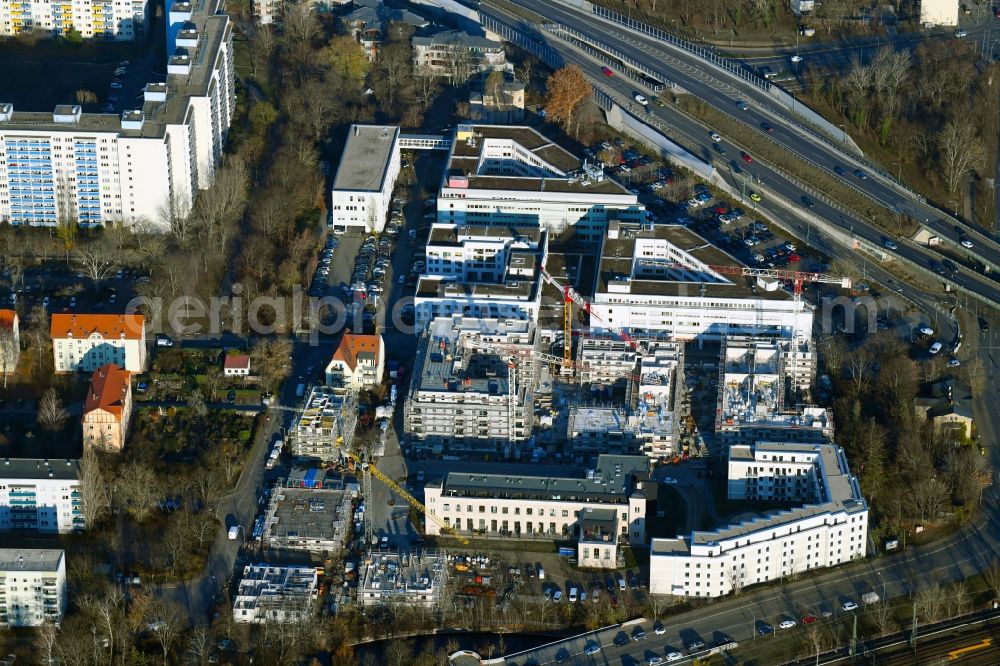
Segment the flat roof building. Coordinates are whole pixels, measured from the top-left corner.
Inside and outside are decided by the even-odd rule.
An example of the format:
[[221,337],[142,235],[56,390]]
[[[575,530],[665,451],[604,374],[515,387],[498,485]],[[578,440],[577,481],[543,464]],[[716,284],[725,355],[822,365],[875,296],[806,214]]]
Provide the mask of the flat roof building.
[[239,623],[294,623],[303,621],[312,614],[314,603],[318,596],[316,568],[305,566],[273,566],[265,564],[252,564],[244,567],[237,589],[233,606],[233,620]]
[[348,491],[309,486],[301,487],[290,487],[281,479],[275,484],[266,510],[262,540],[265,546],[276,549],[307,552],[320,555],[339,554],[352,535],[352,496]]
[[545,229],[553,240],[599,243],[610,221],[619,220],[638,222],[645,218],[645,209],[635,196],[613,180],[605,178],[602,169],[583,165],[579,159],[532,128],[521,126],[483,125],[459,125],[456,131],[438,197],[438,222],[454,225],[484,225]]
[[650,555],[650,593],[692,597],[718,597],[754,584],[776,580],[810,570],[837,565],[864,557],[867,549],[868,523],[868,506],[856,478],[851,474],[843,449],[834,445],[775,442],[760,442],[751,446],[739,445],[729,448],[729,498],[734,499],[784,501],[800,506],[750,519],[712,531],[693,531],[690,535],[673,539],[652,539]]
[[[55,99],[45,112],[15,110],[12,104],[0,102],[0,221],[51,227],[66,219],[77,220],[81,226],[94,226],[110,221],[145,221],[166,232],[172,219],[188,215],[198,191],[208,188],[213,182],[235,107],[235,81],[231,24],[222,0],[211,0],[205,3],[168,2],[166,62],[156,69],[167,72],[164,79],[148,82],[137,105],[118,114],[85,113],[80,105],[59,104]],[[124,3],[119,9],[134,11],[132,3]]]
[[327,463],[340,461],[344,450],[351,447],[357,422],[357,394],[332,387],[316,385],[312,387],[305,399],[301,413],[297,414],[288,433],[290,449],[293,456],[303,459],[318,460]]
[[536,362],[527,357],[512,368],[505,353],[499,353],[489,346],[499,344],[522,355],[538,349],[538,341],[535,326],[529,321],[472,318],[455,315],[433,319],[420,340],[412,374],[410,390],[404,405],[404,426],[407,442],[417,448],[439,453],[497,456],[519,458],[532,430],[534,381],[537,376]]
[[334,231],[358,228],[370,233],[380,233],[385,226],[393,191],[400,169],[399,126],[365,125],[354,124],[350,128],[333,184],[331,208]]
[[62,549],[28,549],[2,548],[0,552],[0,626],[13,627],[39,626],[48,623],[59,626],[66,609],[67,601],[65,553]]
[[[809,304],[797,300],[777,281],[731,274],[729,269],[742,269],[742,263],[681,225],[611,223],[602,245],[594,288],[592,325],[600,331],[612,325],[639,334],[666,335],[682,342],[695,339],[716,340],[736,334],[802,339],[811,336],[813,312]],[[723,273],[714,266],[727,268]]]
[[426,263],[425,273],[419,278],[414,299],[415,317],[418,326],[422,327],[436,317],[446,317],[456,314],[474,317],[537,320],[541,305],[543,288],[540,270],[547,260],[547,233],[536,228],[476,225],[438,224],[432,226],[425,251]]
[[411,606],[434,607],[440,603],[447,580],[447,568],[444,555],[426,552],[414,553],[370,553],[363,564],[358,589],[358,596],[362,605],[402,604]]
[[[588,509],[611,509],[617,514],[617,529],[623,541],[636,545],[644,542],[647,496],[656,485],[648,483],[650,461],[644,456],[600,455],[595,466],[582,477],[562,477],[449,472],[441,481],[432,481],[425,486],[426,510],[433,513],[458,534],[485,538],[555,540],[580,537],[582,521],[588,514]],[[440,535],[441,529],[435,521],[426,521],[426,528],[429,535]]]
[[49,459],[5,458],[0,461],[0,531],[20,530],[44,533],[67,533],[86,528],[80,484],[80,461],[76,459]]

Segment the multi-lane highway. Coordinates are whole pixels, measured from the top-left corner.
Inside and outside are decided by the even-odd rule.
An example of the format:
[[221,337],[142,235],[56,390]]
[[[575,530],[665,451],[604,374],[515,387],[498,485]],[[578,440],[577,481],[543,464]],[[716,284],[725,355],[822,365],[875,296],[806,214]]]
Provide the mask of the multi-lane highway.
[[[962,248],[962,253],[970,255],[987,265],[1000,266],[1000,244],[930,205],[886,174],[857,159],[854,153],[830,139],[808,128],[794,111],[780,103],[772,93],[712,65],[698,55],[610,22],[576,7],[550,0],[534,0],[522,4],[551,21],[567,27],[630,58],[646,70],[658,73],[660,79],[687,90],[718,110],[753,128],[761,128],[765,123],[776,129],[768,136],[778,146],[806,160],[884,208],[930,226],[945,242],[958,249],[966,234],[973,243],[973,248]],[[741,109],[740,101],[745,103],[745,110]]]
[[[567,41],[546,32],[547,44],[568,64],[577,65],[596,87],[600,88],[620,105],[642,118],[702,160],[716,166],[721,176],[737,191],[760,193],[765,199],[757,205],[747,199],[743,202],[746,207],[755,207],[829,254],[845,256],[845,252],[828,239],[825,243],[807,219],[823,220],[875,248],[882,248],[887,237],[885,232],[842,208],[819,192],[813,191],[793,176],[783,173],[758,158],[748,164],[740,158],[743,149],[736,141],[724,139],[716,145],[711,136],[713,131],[671,105],[659,106],[653,104],[643,107],[632,101],[636,92],[650,93],[634,81],[623,76],[604,77],[599,62]],[[1000,303],[1000,284],[964,266],[956,266],[956,271],[946,277],[954,284],[991,302]],[[891,255],[927,270],[942,259],[933,249],[899,239]],[[926,303],[927,295],[912,286],[900,283],[875,266],[867,268],[870,277],[899,290],[913,292],[903,294],[913,302]],[[491,7],[490,12],[514,28],[536,32],[520,18],[501,9]],[[759,109],[752,107],[746,111],[737,111],[739,120],[745,119],[754,127],[769,117]],[[858,265],[867,264],[864,259],[853,258],[850,263]]]

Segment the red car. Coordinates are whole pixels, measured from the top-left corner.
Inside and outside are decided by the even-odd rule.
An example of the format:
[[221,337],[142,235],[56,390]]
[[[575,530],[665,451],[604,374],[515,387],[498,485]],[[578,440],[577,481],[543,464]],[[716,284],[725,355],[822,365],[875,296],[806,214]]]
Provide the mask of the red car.
[[1000,6],[994,6],[993,9],[993,14],[996,19],[1000,19]]
[[712,210],[718,214],[723,214],[727,212],[728,206],[724,204],[719,204],[714,206]]
[[788,255],[788,260],[792,263],[797,262],[801,260],[801,256],[796,253],[792,253]]
[[745,152],[741,152],[741,156],[744,162],[748,163],[749,164],[753,162],[752,158],[749,154]]
[[817,617],[813,615],[807,615],[802,618],[802,623],[805,624],[809,624],[814,623],[818,621]]
[[602,65],[601,70],[604,75],[608,77],[612,77],[614,76],[614,72],[609,67],[603,66]]

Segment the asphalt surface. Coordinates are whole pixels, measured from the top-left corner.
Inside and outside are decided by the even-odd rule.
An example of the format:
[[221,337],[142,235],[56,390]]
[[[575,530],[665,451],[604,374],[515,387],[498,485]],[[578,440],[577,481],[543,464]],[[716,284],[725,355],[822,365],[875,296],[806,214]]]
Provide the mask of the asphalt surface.
[[[857,160],[854,154],[828,140],[822,140],[803,128],[803,123],[794,112],[778,103],[768,92],[715,68],[696,55],[638,33],[632,32],[576,8],[550,0],[539,0],[528,3],[531,10],[623,53],[649,70],[695,94],[706,103],[737,120],[758,128],[766,122],[777,129],[770,137],[777,145],[809,161],[890,210],[927,224],[951,246],[960,247],[961,234],[955,228],[956,224],[974,240],[974,249],[964,251],[992,265],[1000,265],[1000,245],[993,238],[984,236],[976,229],[951,218],[945,213],[923,202],[915,195]],[[882,232],[865,222],[860,222],[854,227],[869,226],[869,236],[878,238]],[[746,102],[749,108],[744,112],[736,104]],[[867,177],[862,179],[854,173],[860,169]],[[636,91],[636,84],[631,85],[628,98]],[[548,39],[549,45],[554,47],[554,39]],[[503,11],[490,6],[494,13]]]
[[[737,142],[724,138],[720,144],[726,154],[719,153],[710,136],[713,131],[670,105],[658,106],[653,104],[643,107],[633,101],[633,95],[640,90],[638,84],[622,76],[608,77],[601,75],[600,65],[588,55],[559,39],[551,38],[546,43],[568,63],[578,65],[594,85],[607,93],[617,102],[637,116],[664,128],[669,137],[697,157],[716,166],[721,176],[737,190],[743,190],[747,197],[740,202],[746,208],[759,209],[788,228],[796,230],[802,239],[826,253],[846,259],[885,284],[893,286],[911,301],[927,298],[925,294],[897,281],[874,265],[875,261],[863,256],[851,256],[806,221],[810,216],[825,221],[875,247],[882,248],[888,237],[885,232],[860,218],[848,214],[759,159],[747,165],[741,158],[742,149]],[[1000,284],[958,263],[956,274],[947,277],[957,285],[995,303],[1000,303]],[[943,257],[932,249],[896,238],[897,249],[891,254],[928,270]],[[490,8],[495,15],[504,16],[513,27],[526,28],[521,18]],[[765,115],[752,108],[746,112],[738,112],[754,121],[764,122]],[[757,205],[748,199],[751,191],[760,192],[765,199]],[[778,205],[777,198],[784,199],[785,205]],[[652,94],[647,90],[641,90],[648,97]]]

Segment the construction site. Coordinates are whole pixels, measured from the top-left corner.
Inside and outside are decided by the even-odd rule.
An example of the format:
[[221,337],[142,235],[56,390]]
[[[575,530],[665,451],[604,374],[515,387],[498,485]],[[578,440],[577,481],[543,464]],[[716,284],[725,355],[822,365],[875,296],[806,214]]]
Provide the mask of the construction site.
[[448,571],[445,553],[380,553],[370,552],[364,556],[358,587],[358,599],[361,604],[367,606],[383,604],[403,604],[414,606],[435,607],[441,603],[443,591],[447,583]]
[[325,462],[334,462],[340,460],[345,449],[351,446],[358,419],[358,408],[357,393],[353,391],[346,391],[332,387],[318,385],[311,388],[302,408],[294,410],[297,414],[289,431],[290,449],[293,456],[302,459],[310,459]]
[[268,548],[293,551],[303,551],[319,555],[333,555],[341,553],[353,534],[352,511],[352,494],[345,490],[328,489],[316,486],[308,479],[306,487],[292,487],[282,478],[276,484],[271,494],[264,519],[263,545]]
[[237,589],[233,606],[233,617],[236,622],[245,623],[284,622],[301,622],[311,615],[318,593],[316,568],[304,566],[274,566],[265,564],[245,565]]

